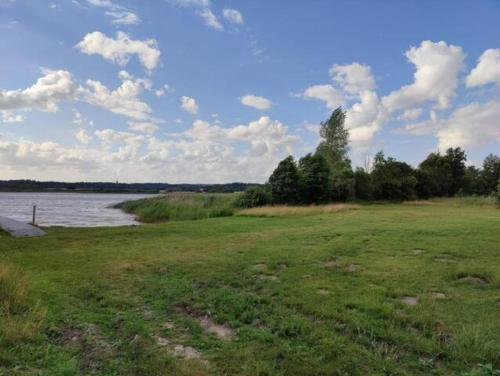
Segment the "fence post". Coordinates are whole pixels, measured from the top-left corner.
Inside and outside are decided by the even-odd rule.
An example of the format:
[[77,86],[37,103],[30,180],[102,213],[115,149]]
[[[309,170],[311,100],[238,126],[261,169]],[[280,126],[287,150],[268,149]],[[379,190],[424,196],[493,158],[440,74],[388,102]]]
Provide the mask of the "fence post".
[[36,223],[36,205],[34,205],[33,208],[32,223],[34,226]]

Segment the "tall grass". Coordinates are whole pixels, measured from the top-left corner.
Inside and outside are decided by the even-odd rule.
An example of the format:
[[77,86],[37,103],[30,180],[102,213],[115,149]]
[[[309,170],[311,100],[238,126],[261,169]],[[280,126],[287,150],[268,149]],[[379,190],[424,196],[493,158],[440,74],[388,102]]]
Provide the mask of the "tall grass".
[[121,203],[116,206],[128,213],[135,215],[136,219],[142,222],[151,223],[170,221],[192,220],[216,217],[232,216],[234,213],[234,202],[239,194],[214,194],[179,192],[174,192],[158,197],[149,198]]
[[29,305],[27,293],[29,288],[26,281],[19,270],[4,264],[0,264],[0,342],[5,343],[13,343],[28,340],[34,338],[38,333],[45,317],[45,310],[41,308],[38,304],[33,307]]
[[266,206],[247,209],[240,211],[238,215],[248,216],[271,217],[294,216],[302,216],[335,213],[341,211],[355,209],[359,208],[360,205],[339,203],[341,204],[314,205],[306,206]]

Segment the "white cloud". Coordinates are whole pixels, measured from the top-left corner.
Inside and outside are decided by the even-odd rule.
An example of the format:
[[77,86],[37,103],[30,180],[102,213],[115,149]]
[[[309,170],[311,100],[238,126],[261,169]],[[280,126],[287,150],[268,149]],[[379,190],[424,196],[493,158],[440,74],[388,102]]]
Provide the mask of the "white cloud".
[[106,15],[112,18],[112,23],[116,25],[136,25],[141,22],[140,18],[133,12],[126,8],[120,5],[116,4],[109,0],[86,0],[91,5],[107,9],[105,12]]
[[481,146],[493,142],[500,142],[500,128],[498,125],[498,119],[500,119],[500,102],[493,100],[486,103],[472,103],[458,108],[451,113],[448,117],[440,118],[434,112],[429,120],[413,124],[408,125],[401,131],[415,135],[421,135],[432,134],[436,136],[438,140],[438,149],[445,150],[449,147],[454,147],[471,148]]
[[153,70],[159,62],[161,53],[155,39],[137,40],[131,39],[127,33],[117,31],[115,39],[111,38],[100,32],[96,31],[91,33],[86,34],[82,41],[75,46],[83,53],[90,55],[97,54],[108,60],[121,66],[127,65],[132,55],[136,55],[143,66],[149,70]]
[[81,143],[85,145],[87,145],[91,142],[92,138],[92,136],[88,134],[86,130],[84,129],[79,129],[75,134],[76,139]]
[[272,104],[270,100],[263,97],[249,94],[247,94],[241,98],[241,103],[246,106],[253,107],[260,110],[267,110],[271,108]]
[[343,65],[334,65],[330,68],[329,73],[333,80],[341,86],[343,90],[350,94],[359,94],[366,90],[373,90],[376,86],[374,77],[369,66],[353,62],[354,63]]
[[350,132],[350,140],[353,145],[353,149],[360,149],[364,150],[370,146],[373,138],[377,132],[381,130],[383,126],[388,120],[388,115],[376,93],[372,91],[364,91],[360,96],[361,101],[355,104],[346,111],[346,127]]
[[327,85],[314,85],[307,88],[302,95],[305,99],[318,99],[324,101],[328,109],[332,110],[344,104],[344,99],[342,93],[337,89],[331,85],[325,84]]
[[212,11],[208,8],[203,8],[199,10],[198,9],[197,13],[204,21],[205,25],[206,25],[219,31],[223,31],[224,28],[218,19]]
[[25,120],[23,116],[19,114],[15,114],[10,111],[0,111],[0,112],[2,116],[2,122],[5,123],[20,123],[25,121],[23,120]]
[[383,102],[389,111],[412,108],[427,102],[434,102],[439,109],[444,109],[448,107],[451,99],[455,96],[455,92],[458,85],[458,75],[464,67],[464,60],[466,56],[461,47],[446,44],[442,41],[437,43],[427,40],[422,42],[419,47],[412,47],[406,52],[406,56],[411,63],[415,65],[416,69],[413,83],[402,87],[383,98]]
[[147,135],[153,135],[158,129],[159,128],[154,122],[150,121],[145,121],[141,122],[129,122],[129,129],[130,129],[137,132],[143,133]]
[[223,13],[224,18],[225,18],[231,23],[240,25],[244,24],[244,20],[242,15],[239,11],[235,9],[225,8],[222,13]]
[[199,107],[194,98],[186,96],[182,96],[181,101],[181,108],[186,111],[190,113],[195,114],[199,111]]
[[484,85],[490,83],[495,83],[500,86],[500,49],[488,49],[479,57],[478,62],[476,66],[470,73],[466,79],[466,84],[468,87],[472,87]]
[[73,99],[76,89],[72,76],[69,72],[62,70],[57,71],[45,69],[43,71],[44,76],[38,79],[34,85],[23,90],[6,90],[0,89],[0,110],[31,109],[35,108],[43,111],[54,112],[58,110],[57,103],[62,100]]
[[413,121],[419,118],[421,115],[423,111],[421,108],[414,108],[416,109],[411,109],[405,110],[401,116],[400,115],[399,120],[406,120]]
[[210,0],[169,0],[172,4],[183,7],[194,8],[197,15],[203,20],[205,25],[219,31],[223,31],[224,27],[223,26],[216,15],[212,12],[211,8],[211,4]]
[[155,95],[158,97],[164,96],[166,93],[171,91],[171,89],[169,85],[168,84],[164,84],[163,86],[158,89],[155,90]]
[[135,119],[142,120],[147,119],[152,110],[147,103],[141,101],[138,96],[146,89],[148,90],[152,87],[150,81],[145,79],[136,79],[126,72],[122,70],[118,75],[122,79],[122,83],[116,90],[110,90],[99,81],[87,80],[85,86],[79,89],[82,100],[96,106],[102,107],[114,113]]

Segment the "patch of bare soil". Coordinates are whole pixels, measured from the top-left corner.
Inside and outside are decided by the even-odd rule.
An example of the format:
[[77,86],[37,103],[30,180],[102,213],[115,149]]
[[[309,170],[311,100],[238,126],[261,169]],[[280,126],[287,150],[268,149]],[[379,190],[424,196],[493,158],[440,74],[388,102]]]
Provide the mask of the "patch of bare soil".
[[331,293],[326,289],[318,289],[317,292],[320,295],[328,295]]
[[439,292],[435,291],[430,293],[433,298],[438,299],[444,299],[446,298],[446,294],[442,292]]
[[324,263],[324,267],[327,268],[334,268],[338,266],[336,265],[338,265],[336,261],[330,260],[332,261],[328,261]]
[[208,332],[216,335],[219,339],[224,340],[230,340],[234,337],[234,333],[232,329],[227,326],[216,323],[212,321],[207,317],[199,319],[200,325]]
[[179,344],[173,347],[172,351],[171,351],[173,355],[180,358],[191,359],[197,359],[201,358],[201,353],[192,347]]
[[168,345],[169,343],[169,341],[165,338],[160,336],[156,336],[156,341],[157,345],[163,347]]
[[405,296],[400,299],[404,304],[405,304],[409,306],[416,306],[419,302],[418,298],[413,296]]
[[458,279],[459,281],[464,282],[475,285],[484,285],[488,284],[488,282],[485,278],[477,276],[465,276]]
[[280,279],[276,276],[274,275],[270,275],[260,274],[256,277],[260,280],[278,281]]
[[257,263],[259,264],[255,264],[253,267],[258,270],[263,271],[261,270],[265,270],[267,269],[267,265],[264,263]]
[[349,272],[355,272],[359,269],[359,265],[355,264],[348,264],[344,269]]
[[413,254],[418,255],[425,253],[427,251],[420,249],[416,249],[412,251]]

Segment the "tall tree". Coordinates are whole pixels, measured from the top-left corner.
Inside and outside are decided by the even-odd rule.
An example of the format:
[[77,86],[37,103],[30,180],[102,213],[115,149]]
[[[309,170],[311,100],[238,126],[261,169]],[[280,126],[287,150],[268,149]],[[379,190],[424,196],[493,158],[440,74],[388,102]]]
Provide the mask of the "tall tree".
[[500,157],[497,156],[490,153],[485,159],[483,163],[483,166],[481,174],[484,185],[484,194],[490,194],[495,192],[498,183],[500,178]]
[[269,178],[269,183],[271,190],[273,202],[283,204],[290,204],[297,203],[299,198],[299,187],[300,181],[299,174],[296,163],[291,155],[280,162]]
[[299,160],[299,172],[301,181],[300,188],[300,195],[301,201],[308,204],[315,203],[320,203],[328,200],[329,196],[330,168],[322,155],[316,153],[313,155],[309,154]]
[[398,161],[393,158],[385,158],[383,152],[379,152],[375,157],[373,170],[371,174],[371,179],[373,183],[373,195],[375,199],[390,200],[405,200],[414,198],[416,194],[415,189],[417,182],[413,168],[409,165],[403,162]]
[[346,113],[340,106],[332,112],[330,118],[326,121],[321,123],[320,133],[321,141],[317,148],[317,153],[324,157],[330,168],[330,177],[331,199],[336,200],[344,200],[353,195],[354,191],[354,179],[350,160],[347,158],[349,139],[349,132],[345,127]]
[[345,126],[346,112],[340,107],[339,107],[333,111],[329,119],[321,123],[320,132],[321,141],[317,148],[317,152],[322,155],[330,163],[344,160],[347,158],[349,138],[349,133]]
[[447,164],[452,178],[451,183],[451,189],[449,193],[450,195],[454,195],[464,188],[464,179],[466,171],[466,167],[465,164],[466,160],[466,156],[465,152],[459,147],[455,148],[448,148],[444,157]]

